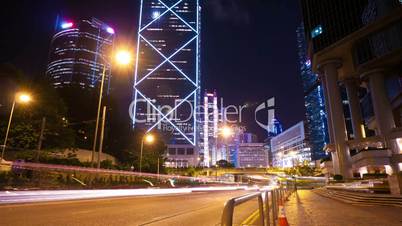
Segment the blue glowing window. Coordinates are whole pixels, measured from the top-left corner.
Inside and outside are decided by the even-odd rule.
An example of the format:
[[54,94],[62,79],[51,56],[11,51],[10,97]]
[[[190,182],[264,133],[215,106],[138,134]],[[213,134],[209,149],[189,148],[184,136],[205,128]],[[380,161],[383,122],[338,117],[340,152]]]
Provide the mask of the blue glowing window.
[[159,11],[156,11],[152,12],[152,19],[155,19],[159,17],[160,16],[160,12]]
[[311,31],[311,37],[314,38],[322,34],[323,33],[323,29],[321,25],[319,25],[312,30],[314,31]]

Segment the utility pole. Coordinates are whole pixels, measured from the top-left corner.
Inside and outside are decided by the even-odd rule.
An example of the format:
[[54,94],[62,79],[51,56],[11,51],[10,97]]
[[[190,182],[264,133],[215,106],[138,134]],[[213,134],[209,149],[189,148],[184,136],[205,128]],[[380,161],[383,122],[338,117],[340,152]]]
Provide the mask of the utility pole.
[[38,143],[37,150],[36,158],[36,162],[39,162],[40,155],[42,144],[44,137],[44,131],[46,124],[46,117],[43,117],[42,120],[41,129]]
[[106,65],[104,65],[103,69],[101,82],[99,96],[97,113],[95,130],[94,135],[94,139],[92,151],[91,158],[91,167],[95,166],[94,165],[95,149],[96,151],[97,139],[98,134],[99,120],[100,114],[102,102],[103,93],[104,83],[106,71]]
[[158,156],[157,167],[157,178],[159,181],[160,177],[160,159]]
[[98,157],[97,166],[98,170],[100,168],[101,158],[102,151],[103,147],[104,133],[105,127],[106,111],[106,106],[103,107],[103,108],[102,125],[100,139],[100,145],[98,153]]
[[5,137],[3,147],[2,145],[1,159],[0,161],[3,161],[4,157],[4,154],[6,147],[8,137],[11,123],[13,116],[15,106],[16,102],[14,98],[14,100],[12,106],[10,115],[7,128]]

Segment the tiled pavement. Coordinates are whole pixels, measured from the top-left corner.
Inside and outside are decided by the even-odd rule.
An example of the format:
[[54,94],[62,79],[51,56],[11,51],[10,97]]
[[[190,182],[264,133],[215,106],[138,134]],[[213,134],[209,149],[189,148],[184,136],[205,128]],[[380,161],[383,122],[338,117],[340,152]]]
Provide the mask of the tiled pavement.
[[320,196],[309,190],[300,190],[291,196],[285,206],[286,214],[290,226],[402,226],[402,208],[394,207],[372,206],[355,206]]

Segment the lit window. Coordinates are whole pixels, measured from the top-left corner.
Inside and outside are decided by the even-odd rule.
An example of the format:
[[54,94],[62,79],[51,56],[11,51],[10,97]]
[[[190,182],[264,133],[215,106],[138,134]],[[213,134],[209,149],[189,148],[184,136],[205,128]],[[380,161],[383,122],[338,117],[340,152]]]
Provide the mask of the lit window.
[[160,16],[160,12],[159,11],[156,11],[152,12],[152,19],[155,19],[159,17]]
[[309,58],[305,63],[306,66],[309,67],[311,66],[311,60]]
[[322,34],[323,33],[323,29],[321,25],[317,25],[319,26],[315,27],[311,33],[311,37],[314,38]]

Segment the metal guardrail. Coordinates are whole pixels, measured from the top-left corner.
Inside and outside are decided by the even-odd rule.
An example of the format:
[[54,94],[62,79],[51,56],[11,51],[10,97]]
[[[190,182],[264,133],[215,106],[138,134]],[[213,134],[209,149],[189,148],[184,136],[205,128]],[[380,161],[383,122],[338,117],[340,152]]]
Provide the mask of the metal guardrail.
[[257,199],[258,201],[259,221],[257,225],[266,226],[276,225],[278,216],[279,207],[279,203],[284,202],[297,188],[293,186],[292,188],[277,188],[270,190],[265,190],[230,199],[225,204],[222,215],[221,220],[221,226],[233,226],[233,216],[235,207],[239,205],[254,199]]

